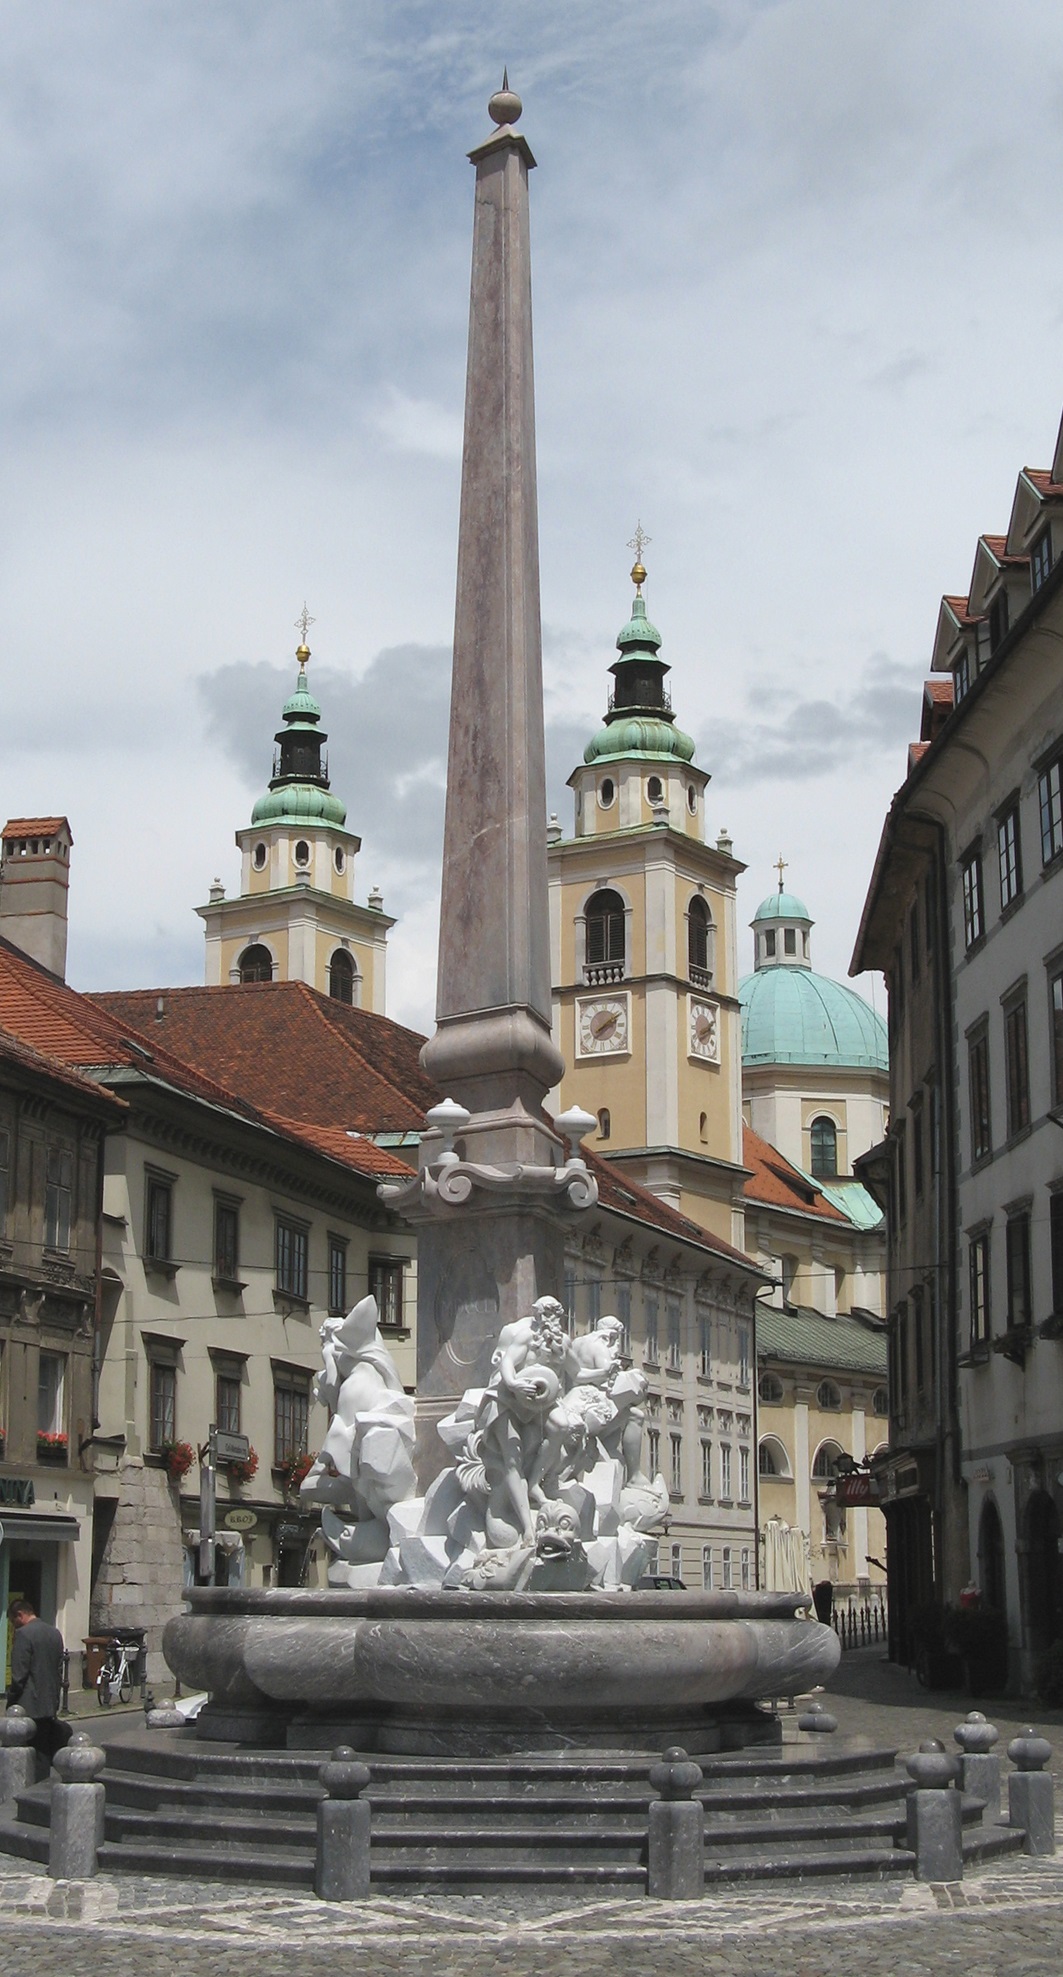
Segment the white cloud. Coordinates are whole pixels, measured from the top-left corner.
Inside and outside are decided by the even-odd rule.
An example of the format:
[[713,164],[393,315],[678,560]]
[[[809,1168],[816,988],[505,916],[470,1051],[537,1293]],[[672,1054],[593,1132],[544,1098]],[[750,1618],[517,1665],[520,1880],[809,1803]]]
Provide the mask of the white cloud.
[[727,823],[751,869],[742,896],[752,912],[781,848],[816,918],[817,960],[844,969],[885,805],[904,768],[904,733],[943,591],[964,585],[977,532],[1006,520],[1017,467],[1049,457],[1063,393],[1057,346],[1063,299],[1052,187],[1063,163],[1063,13],[1035,0],[891,0],[658,0],[652,9],[426,0],[303,0],[109,0],[10,0],[0,83],[0,357],[1,775],[8,809],[66,809],[75,829],[70,965],[86,984],[199,974],[199,928],[190,911],[215,870],[234,881],[233,834],[265,772],[301,601],[316,615],[314,662],[345,758],[333,757],[367,875],[406,907],[392,940],[395,1007],[426,1021],[440,796],[442,699],[414,655],[446,652],[452,627],[472,188],[465,152],[488,131],[484,102],[508,60],[539,166],[532,179],[540,502],[551,800],[568,817],[564,776],[601,717],[616,628],[628,614],[627,542],[639,513],[651,533],[649,606],[664,635],[677,714],[711,771],[710,828]]

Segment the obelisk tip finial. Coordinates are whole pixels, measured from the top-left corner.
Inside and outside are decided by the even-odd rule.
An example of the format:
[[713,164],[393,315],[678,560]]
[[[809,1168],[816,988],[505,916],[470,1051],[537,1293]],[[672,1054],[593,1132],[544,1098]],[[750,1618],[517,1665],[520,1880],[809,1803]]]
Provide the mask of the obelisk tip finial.
[[508,67],[504,69],[502,89],[491,96],[488,106],[489,115],[497,126],[511,125],[517,122],[522,113],[522,103],[520,97],[509,86]]

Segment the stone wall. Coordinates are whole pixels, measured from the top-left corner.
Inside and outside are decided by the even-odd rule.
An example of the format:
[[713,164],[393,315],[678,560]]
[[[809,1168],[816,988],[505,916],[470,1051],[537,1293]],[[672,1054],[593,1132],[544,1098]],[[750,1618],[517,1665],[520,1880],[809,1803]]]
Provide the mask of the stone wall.
[[183,1553],[179,1512],[165,1470],[131,1462],[123,1465],[116,1513],[93,1590],[89,1621],[94,1634],[120,1628],[146,1628],[149,1683],[166,1682],[169,1674],[161,1652],[162,1630],[167,1620],[180,1611],[183,1581]]

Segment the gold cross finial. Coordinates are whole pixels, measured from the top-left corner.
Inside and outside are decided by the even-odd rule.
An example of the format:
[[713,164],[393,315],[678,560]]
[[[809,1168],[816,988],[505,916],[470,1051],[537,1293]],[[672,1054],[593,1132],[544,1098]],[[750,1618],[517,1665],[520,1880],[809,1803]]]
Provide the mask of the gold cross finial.
[[784,861],[780,855],[775,867],[779,874],[778,890],[781,895],[784,889],[783,874],[788,867],[787,861]]
[[641,595],[641,587],[646,578],[646,572],[642,559],[642,551],[652,540],[642,529],[641,520],[638,521],[634,537],[626,545],[635,551],[636,561],[631,572],[631,577],[636,586],[637,593]]
[[295,628],[301,631],[301,642],[296,655],[299,660],[301,669],[305,669],[306,662],[310,656],[310,650],[307,644],[307,634],[309,626],[317,621],[309,614],[305,601],[300,618],[295,621]]

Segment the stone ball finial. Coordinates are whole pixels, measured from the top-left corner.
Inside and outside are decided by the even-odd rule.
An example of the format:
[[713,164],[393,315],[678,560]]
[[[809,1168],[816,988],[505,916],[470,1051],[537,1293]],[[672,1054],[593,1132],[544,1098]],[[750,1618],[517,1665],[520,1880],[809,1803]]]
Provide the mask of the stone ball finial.
[[814,1734],[823,1734],[836,1732],[838,1725],[837,1718],[825,1709],[821,1702],[815,1700],[798,1716],[798,1728],[802,1731]]
[[106,1756],[103,1750],[93,1745],[85,1731],[75,1731],[66,1746],[56,1751],[52,1760],[53,1767],[63,1783],[91,1783],[97,1779],[106,1766]]
[[953,1733],[954,1738],[965,1754],[989,1754],[1000,1736],[997,1728],[988,1722],[983,1712],[974,1711],[969,1713],[964,1723],[957,1726]]
[[960,1760],[948,1754],[943,1743],[937,1739],[924,1739],[919,1746],[918,1752],[906,1761],[906,1769],[918,1789],[942,1789],[951,1786],[959,1776]]
[[23,1748],[32,1743],[36,1733],[36,1724],[20,1706],[16,1704],[10,1706],[4,1715],[0,1716],[0,1748]]
[[508,68],[503,75],[502,88],[490,97],[488,108],[489,114],[497,126],[514,124],[520,118],[523,106],[520,97],[510,88],[508,80]]
[[358,1798],[361,1792],[370,1781],[370,1770],[358,1759],[353,1747],[341,1746],[334,1749],[329,1760],[320,1768],[319,1778],[326,1795],[331,1798],[348,1800]]
[[1051,1746],[1045,1738],[1036,1733],[1032,1726],[1027,1726],[1008,1744],[1007,1755],[1019,1771],[1041,1771],[1051,1755]]
[[650,1785],[664,1800],[689,1800],[703,1780],[703,1769],[690,1757],[683,1747],[673,1746],[664,1750],[662,1761],[650,1767],[649,1778]]

